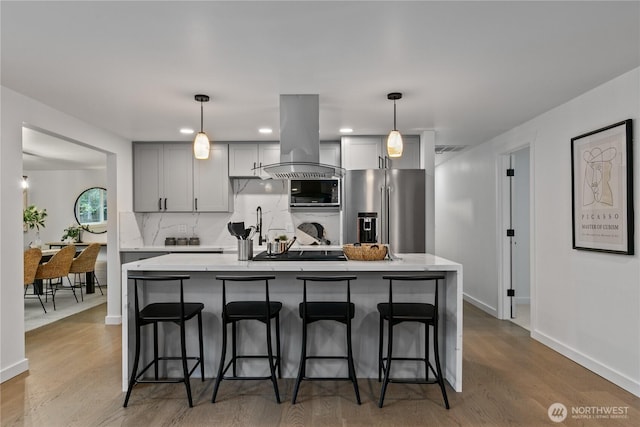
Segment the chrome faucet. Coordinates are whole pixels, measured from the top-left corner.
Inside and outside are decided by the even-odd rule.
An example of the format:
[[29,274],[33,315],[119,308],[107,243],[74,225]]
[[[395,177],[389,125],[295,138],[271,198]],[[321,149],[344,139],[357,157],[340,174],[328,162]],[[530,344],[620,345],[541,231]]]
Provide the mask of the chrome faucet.
[[262,222],[262,210],[260,206],[258,206],[256,210],[257,214],[257,223],[256,225],[259,236],[258,239],[258,245],[261,246],[264,240],[263,239],[262,233],[263,229]]

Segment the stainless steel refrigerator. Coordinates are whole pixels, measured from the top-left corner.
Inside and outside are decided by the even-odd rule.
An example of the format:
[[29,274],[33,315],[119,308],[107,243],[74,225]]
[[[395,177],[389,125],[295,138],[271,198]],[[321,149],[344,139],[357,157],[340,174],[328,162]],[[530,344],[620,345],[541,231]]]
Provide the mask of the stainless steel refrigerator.
[[359,217],[364,217],[366,213],[377,213],[377,222],[376,226],[377,242],[389,244],[394,253],[425,253],[425,178],[425,171],[421,169],[369,169],[367,170],[347,170],[344,180],[344,215],[343,219],[344,243],[353,243],[358,242]]

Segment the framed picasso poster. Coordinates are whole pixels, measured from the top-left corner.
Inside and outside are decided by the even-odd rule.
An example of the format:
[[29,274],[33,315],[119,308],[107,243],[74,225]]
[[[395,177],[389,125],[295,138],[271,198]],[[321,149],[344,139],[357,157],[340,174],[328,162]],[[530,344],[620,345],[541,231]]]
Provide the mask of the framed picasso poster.
[[572,169],[572,205],[573,249],[597,251],[632,255],[634,251],[633,185],[632,144],[632,119],[624,121],[581,135],[571,139]]

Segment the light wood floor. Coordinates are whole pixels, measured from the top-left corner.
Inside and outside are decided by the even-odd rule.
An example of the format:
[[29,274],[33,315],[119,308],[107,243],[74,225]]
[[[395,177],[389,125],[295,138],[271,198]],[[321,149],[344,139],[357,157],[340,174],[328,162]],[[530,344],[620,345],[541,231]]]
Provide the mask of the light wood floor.
[[222,382],[217,404],[211,404],[212,381],[192,380],[195,407],[189,410],[183,386],[179,384],[142,385],[134,389],[129,407],[122,408],[123,394],[120,390],[120,326],[104,326],[105,305],[97,307],[27,333],[26,340],[30,371],[2,384],[0,388],[2,426],[286,426],[429,426],[433,425],[484,426],[528,426],[557,425],[548,420],[547,409],[553,402],[561,402],[567,407],[602,406],[628,407],[626,419],[588,420],[567,418],[564,425],[605,426],[640,425],[640,399],[614,385],[529,338],[528,332],[509,321],[498,321],[466,303],[464,309],[464,362],[463,393],[456,393],[448,388],[451,410],[444,409],[438,386],[390,384],[384,408],[380,410],[376,404],[380,388],[377,381],[363,379],[359,381],[363,404],[359,407],[355,402],[352,388],[349,383],[303,382],[297,405],[290,405],[292,380],[282,380],[280,384],[284,402],[277,406],[269,382]]

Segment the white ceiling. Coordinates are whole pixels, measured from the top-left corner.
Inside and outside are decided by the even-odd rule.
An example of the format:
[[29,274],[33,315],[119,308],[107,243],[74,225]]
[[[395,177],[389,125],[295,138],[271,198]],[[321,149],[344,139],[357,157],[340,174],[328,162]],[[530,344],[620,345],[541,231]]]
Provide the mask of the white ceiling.
[[23,170],[27,171],[34,170],[68,170],[91,169],[106,169],[106,154],[61,137],[23,127],[22,135],[23,141]]
[[[199,128],[200,107],[192,97],[197,93],[209,94],[213,100],[205,105],[204,129],[215,140],[279,140],[279,94],[319,93],[321,140],[339,140],[338,128],[350,126],[356,134],[386,134],[392,126],[393,105],[386,97],[387,92],[400,91],[405,95],[397,104],[398,128],[405,134],[435,129],[438,145],[470,145],[481,143],[541,113],[640,65],[640,2],[528,2],[361,2],[265,2],[164,2],[23,2],[1,1],[1,84],[130,140],[190,140],[177,131],[184,126]],[[274,128],[274,134],[264,137],[257,132],[262,125]]]

